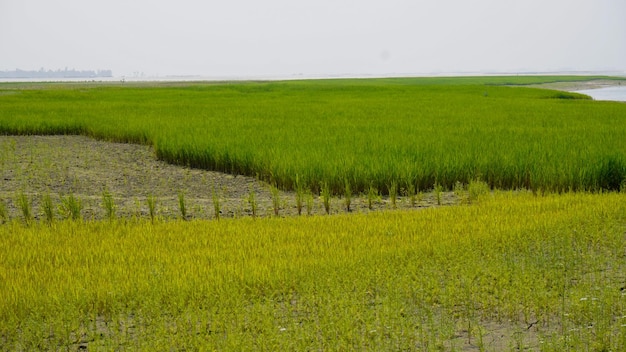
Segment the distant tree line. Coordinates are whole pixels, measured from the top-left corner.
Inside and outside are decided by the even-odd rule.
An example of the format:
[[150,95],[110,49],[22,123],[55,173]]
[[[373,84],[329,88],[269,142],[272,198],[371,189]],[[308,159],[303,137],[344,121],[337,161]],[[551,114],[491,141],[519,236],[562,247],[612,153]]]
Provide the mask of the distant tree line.
[[108,77],[112,77],[113,75],[111,70],[78,70],[65,68],[64,70],[59,69],[57,70],[45,70],[42,68],[39,70],[24,70],[18,69],[11,71],[0,71],[0,78],[87,78]]

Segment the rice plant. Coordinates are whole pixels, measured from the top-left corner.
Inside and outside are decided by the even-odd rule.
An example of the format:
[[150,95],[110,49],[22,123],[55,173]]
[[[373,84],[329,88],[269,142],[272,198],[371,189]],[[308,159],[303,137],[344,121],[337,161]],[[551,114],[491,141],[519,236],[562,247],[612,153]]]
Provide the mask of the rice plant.
[[45,193],[42,197],[41,202],[41,206],[43,211],[44,219],[48,224],[52,224],[54,220],[55,217],[54,212],[54,208],[53,203],[51,197],[49,193]]
[[322,201],[326,214],[330,214],[331,193],[330,188],[328,182],[324,182],[321,186],[321,194]]
[[105,215],[108,220],[111,221],[115,218],[117,206],[115,204],[112,195],[108,190],[109,189],[104,189],[102,193],[102,205],[105,211]]
[[478,179],[470,181],[467,187],[468,197],[469,202],[475,202],[479,200],[479,198],[486,194],[488,194],[490,191],[488,184]]
[[214,218],[217,220],[221,219],[220,218],[221,210],[220,197],[215,185],[213,185],[212,190],[212,194],[211,194],[214,212]]
[[398,189],[398,185],[396,181],[392,180],[388,186],[388,189],[389,197],[392,207],[395,209],[397,206]]
[[434,186],[434,192],[437,204],[438,205],[442,205],[442,193],[444,189],[442,185],[438,183],[437,182]]
[[30,224],[33,220],[32,207],[31,202],[27,195],[26,195],[23,191],[18,194],[16,198],[17,198],[16,202],[22,214],[23,219],[26,224]]
[[251,185],[250,187],[247,200],[250,207],[252,216],[255,217],[257,216],[258,208],[258,206],[254,189]]
[[277,186],[275,185],[271,185],[270,187],[270,191],[272,200],[272,204],[274,215],[275,216],[279,216],[280,207],[281,203],[280,192]]
[[542,198],[523,192],[496,192],[467,207],[436,207],[417,212],[409,210],[325,216],[156,222],[152,225],[147,218],[136,221],[61,221],[54,224],[13,222],[0,226],[0,248],[11,248],[0,255],[2,282],[0,289],[0,343],[4,350],[218,350],[222,351],[261,350],[469,350],[624,351],[626,347],[624,287],[624,194],[615,192],[547,194]]
[[372,185],[374,184],[370,184],[367,195],[368,207],[368,209],[372,210],[373,209],[373,205],[376,200],[378,197],[378,190]]
[[464,204],[469,203],[469,199],[468,192],[465,185],[462,183],[457,181],[455,184],[453,191],[457,199],[459,204]]
[[411,206],[411,207],[415,207],[417,205],[418,199],[418,191],[416,183],[412,181],[412,178],[409,178],[406,183],[406,190],[407,196],[409,199]]
[[602,190],[615,191],[619,191],[622,183],[626,182],[626,161],[621,157],[611,155],[602,160],[599,172],[599,186]]
[[0,199],[0,224],[2,224],[6,223],[9,219],[6,203],[5,204],[4,200]]
[[311,191],[307,190],[305,193],[305,199],[307,215],[312,215],[314,204],[314,197]]
[[157,201],[155,196],[151,194],[149,194],[146,199],[147,204],[149,213],[149,216],[152,223],[154,223],[157,214],[156,213],[156,203]]
[[[107,140],[151,144],[158,158],[173,163],[218,171],[255,176],[284,190],[294,190],[296,174],[304,187],[319,195],[319,183],[328,182],[333,196],[342,194],[345,175],[349,174],[353,194],[367,193],[370,181],[383,193],[392,179],[403,187],[406,180],[411,179],[419,190],[430,188],[436,181],[446,190],[451,190],[457,181],[465,184],[479,176],[493,189],[524,189],[553,191],[582,190],[588,191],[617,190],[626,177],[625,164],[626,108],[624,104],[595,102],[582,95],[533,88],[502,86],[502,82],[519,85],[533,82],[587,80],[595,77],[467,77],[463,78],[420,78],[356,80],[320,80],[284,82],[195,83],[119,87],[84,85],[80,88],[51,85],[22,90],[18,94],[0,95],[0,134],[82,134]],[[488,85],[489,99],[482,96]]]
[[136,220],[142,219],[143,215],[143,206],[141,201],[137,196],[133,197],[133,206],[131,214],[133,214],[130,216]]
[[74,221],[82,219],[82,211],[83,207],[82,200],[74,195],[75,194],[71,193],[66,196],[61,198],[61,203],[59,207],[60,213],[65,219],[75,220]]
[[346,177],[345,181],[344,196],[344,202],[346,211],[349,212],[351,211],[352,189],[351,191],[351,187],[350,182]]
[[302,184],[298,175],[296,175],[296,179],[295,180],[296,184],[295,189],[296,207],[298,215],[301,215],[305,200],[305,190]]
[[187,210],[185,196],[185,192],[181,189],[178,193],[178,206],[180,214],[180,218],[183,220],[187,220]]

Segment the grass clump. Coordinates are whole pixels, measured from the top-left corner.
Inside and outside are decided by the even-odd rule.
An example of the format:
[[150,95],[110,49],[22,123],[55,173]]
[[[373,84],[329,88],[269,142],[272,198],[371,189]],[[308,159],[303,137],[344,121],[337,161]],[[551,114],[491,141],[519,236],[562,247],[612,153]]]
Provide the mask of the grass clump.
[[348,179],[345,179],[344,198],[344,202],[346,211],[348,212],[352,211],[351,210],[352,192],[350,182]]
[[185,192],[181,190],[181,191],[178,192],[178,205],[180,214],[180,218],[183,220],[187,220],[187,216],[188,216],[186,203],[185,196]]
[[460,182],[456,182],[453,190],[456,197],[457,197],[459,204],[464,204],[469,203],[469,198],[466,186]]
[[374,184],[370,184],[367,195],[368,207],[368,209],[372,210],[374,202],[378,199],[379,195],[378,190],[372,185]]
[[276,185],[271,185],[270,187],[270,191],[272,200],[272,204],[274,215],[275,216],[279,216],[280,206],[281,204],[280,191]]
[[304,187],[302,184],[298,175],[296,175],[296,184],[295,189],[296,207],[298,215],[301,215],[303,207],[305,202],[306,192]]
[[49,193],[47,193],[42,196],[41,203],[42,208],[45,222],[51,225],[54,221],[55,216],[54,213],[54,208],[53,203],[51,197]]
[[623,183],[626,182],[626,163],[621,160],[623,159],[616,156],[610,156],[601,162],[599,174],[599,188],[603,190],[612,191],[619,191]]
[[252,217],[256,217],[257,215],[258,210],[258,206],[254,189],[251,185],[250,187],[247,200],[251,210]]
[[65,197],[61,198],[60,210],[60,214],[66,219],[75,220],[82,220],[82,211],[83,207],[82,200],[74,195],[75,194],[71,193]]
[[392,180],[388,187],[389,198],[392,206],[395,209],[397,206],[398,189],[398,185],[396,181]]
[[436,183],[433,190],[434,192],[437,204],[437,205],[441,205],[442,203],[442,193],[444,189],[442,185],[438,183]]
[[105,215],[108,220],[111,221],[115,218],[117,206],[116,206],[111,193],[106,188],[102,193],[102,205],[105,211]]
[[314,204],[314,199],[313,195],[311,191],[307,190],[305,193],[305,199],[307,215],[312,215]]
[[321,195],[323,205],[325,210],[326,214],[330,214],[331,202],[331,192],[330,187],[328,182],[324,182],[321,186],[320,197]]
[[31,202],[27,195],[22,191],[16,196],[17,200],[16,202],[22,214],[23,219],[26,224],[30,224],[33,220],[33,218],[32,207]]
[[471,181],[467,187],[468,199],[469,202],[474,202],[478,201],[480,197],[490,193],[490,189],[488,184],[480,179],[476,179]]
[[151,194],[149,194],[146,199],[150,219],[153,224],[155,220],[157,215],[156,211],[157,201],[155,196]]
[[6,203],[5,204],[4,200],[0,199],[0,224],[2,224],[6,223],[9,219]]
[[415,207],[417,205],[418,201],[418,195],[419,191],[415,182],[412,181],[412,179],[408,179],[406,183],[406,190],[407,196],[409,199],[411,206],[411,207]]
[[220,218],[221,211],[220,196],[215,186],[216,185],[213,185],[212,190],[212,194],[211,194],[214,211],[214,218],[217,220],[221,219]]

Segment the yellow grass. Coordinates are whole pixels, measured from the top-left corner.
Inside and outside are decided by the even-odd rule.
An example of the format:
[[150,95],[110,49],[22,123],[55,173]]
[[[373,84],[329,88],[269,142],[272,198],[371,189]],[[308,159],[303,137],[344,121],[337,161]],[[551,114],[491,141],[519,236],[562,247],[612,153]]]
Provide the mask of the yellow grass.
[[500,193],[482,196],[477,203],[466,206],[348,215],[291,218],[223,219],[216,221],[151,222],[147,219],[88,222],[77,221],[35,222],[27,226],[19,220],[0,227],[0,350],[128,349],[133,350],[460,350],[473,347],[491,350],[513,350],[526,347],[538,350],[624,350],[626,346],[626,199],[625,193],[534,196],[528,193]]

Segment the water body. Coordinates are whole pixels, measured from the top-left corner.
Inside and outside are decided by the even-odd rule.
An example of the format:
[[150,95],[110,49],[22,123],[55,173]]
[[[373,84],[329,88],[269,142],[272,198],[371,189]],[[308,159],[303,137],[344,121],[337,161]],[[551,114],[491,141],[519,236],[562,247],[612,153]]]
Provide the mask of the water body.
[[610,101],[617,101],[626,102],[626,86],[614,86],[610,87],[575,91],[580,93],[590,96],[595,100]]

